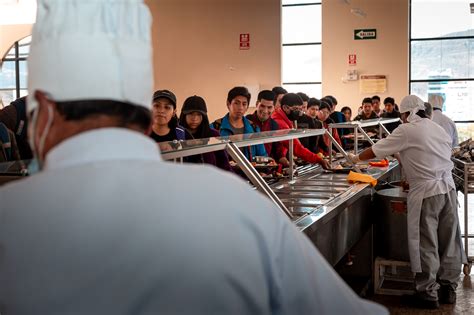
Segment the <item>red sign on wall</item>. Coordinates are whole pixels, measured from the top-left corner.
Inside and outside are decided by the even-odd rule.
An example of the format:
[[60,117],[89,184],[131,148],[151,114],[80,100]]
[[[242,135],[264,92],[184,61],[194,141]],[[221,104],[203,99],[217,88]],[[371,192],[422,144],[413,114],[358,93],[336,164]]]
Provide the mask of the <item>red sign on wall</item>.
[[356,65],[357,61],[356,60],[356,54],[349,54],[349,56],[348,61],[349,65]]
[[239,46],[240,50],[246,50],[250,49],[250,36],[247,32],[246,34],[240,34],[240,44]]

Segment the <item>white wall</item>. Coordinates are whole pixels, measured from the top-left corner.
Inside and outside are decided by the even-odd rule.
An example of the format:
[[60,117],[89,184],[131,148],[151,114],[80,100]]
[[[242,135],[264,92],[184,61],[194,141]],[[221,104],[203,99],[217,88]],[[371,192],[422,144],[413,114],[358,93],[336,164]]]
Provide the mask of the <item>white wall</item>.
[[[348,69],[357,69],[360,74],[381,74],[387,76],[387,92],[378,94],[383,99],[388,96],[393,96],[398,103],[408,92],[408,71],[409,11],[409,0],[350,0],[351,6],[345,5],[342,1],[326,0],[323,4],[323,45],[322,49],[323,71],[323,95],[332,94],[338,98],[339,109],[343,106],[351,106],[354,112],[361,103],[363,98],[372,96],[372,94],[360,94],[359,89],[359,81],[343,83],[341,79]],[[377,40],[354,40],[354,29],[377,29]],[[365,19],[350,13],[350,7],[362,9],[367,15]],[[357,54],[357,66],[353,67],[348,65],[348,54]]]

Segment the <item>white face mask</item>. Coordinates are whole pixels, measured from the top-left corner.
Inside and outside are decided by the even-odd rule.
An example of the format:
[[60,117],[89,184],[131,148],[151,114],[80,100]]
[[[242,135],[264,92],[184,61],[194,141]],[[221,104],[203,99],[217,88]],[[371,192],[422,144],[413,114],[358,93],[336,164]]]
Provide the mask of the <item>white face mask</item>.
[[31,170],[29,169],[30,176],[31,174],[41,170],[43,167],[43,162],[42,158],[44,150],[44,145],[47,137],[49,133],[49,130],[52,124],[54,119],[54,115],[52,107],[49,104],[48,109],[48,119],[45,127],[42,134],[39,137],[39,143],[38,148],[36,148],[35,141],[36,131],[38,116],[38,109],[35,109],[30,124],[28,131],[28,141],[34,156],[34,161],[30,164],[32,165]]

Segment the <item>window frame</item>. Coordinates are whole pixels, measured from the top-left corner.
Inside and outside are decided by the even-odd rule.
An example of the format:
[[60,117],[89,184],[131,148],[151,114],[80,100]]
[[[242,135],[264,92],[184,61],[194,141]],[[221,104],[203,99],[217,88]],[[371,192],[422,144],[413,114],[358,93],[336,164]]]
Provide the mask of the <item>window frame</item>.
[[[310,42],[288,43],[283,43],[283,39],[282,42],[282,52],[283,54],[284,47],[297,46],[321,46],[321,50],[322,48],[322,42]],[[310,6],[314,6],[318,5],[322,7],[322,0],[318,1],[314,1],[309,3],[298,3],[286,4],[282,4],[282,10],[286,7],[293,7]],[[302,82],[304,81],[288,82],[284,81],[282,77],[282,85],[320,85],[322,89],[322,81],[316,81]],[[320,66],[322,69],[322,64]],[[283,70],[283,66],[282,64],[282,68]]]
[[[416,79],[412,79],[412,42],[435,41],[440,41],[438,42],[453,40],[474,40],[474,35],[470,36],[452,36],[424,37],[420,37],[412,38],[412,5],[414,0],[409,0],[409,43],[408,47],[409,51],[408,59],[409,61],[408,65],[409,77],[408,88],[410,95],[412,92],[412,83],[424,83],[447,82],[459,82],[461,81],[466,82],[473,81],[474,83],[474,78],[463,78],[459,77],[451,78]],[[456,120],[455,123],[474,123],[474,120]]]
[[[30,46],[31,41],[23,44],[20,44],[21,41],[29,37],[27,36],[15,42],[7,52],[7,54],[2,58],[2,62],[15,62],[15,99],[21,98],[21,89],[22,91],[20,76],[20,62],[27,61],[27,56],[23,57],[20,56],[20,47],[26,46]],[[10,91],[13,89],[8,88],[8,89],[0,87],[0,91],[4,91],[6,90]],[[13,48],[14,53],[14,57],[9,57],[10,53]],[[24,90],[28,87],[23,87]]]

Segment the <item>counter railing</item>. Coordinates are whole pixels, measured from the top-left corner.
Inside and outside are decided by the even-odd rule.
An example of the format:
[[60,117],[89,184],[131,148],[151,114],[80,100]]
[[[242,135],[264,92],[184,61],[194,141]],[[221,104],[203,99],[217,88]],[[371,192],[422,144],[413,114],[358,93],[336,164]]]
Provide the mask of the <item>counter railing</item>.
[[[239,149],[243,147],[281,141],[289,141],[289,178],[290,182],[294,181],[293,140],[300,138],[314,136],[322,136],[327,135],[343,156],[349,161],[347,154],[327,130],[323,129],[286,129],[248,134],[243,134],[221,137],[165,142],[159,144],[162,154],[163,159],[168,160],[182,161],[183,157],[206,153],[221,150],[225,150],[237,164],[254,186],[276,204],[290,219],[294,219],[293,213],[289,210],[273,191],[252,164]],[[355,170],[359,169],[354,165]]]
[[[354,154],[358,154],[358,148],[359,134],[361,135],[372,145],[375,143],[371,137],[367,133],[363,128],[372,127],[379,127],[379,138],[381,139],[384,133],[388,135],[390,133],[385,126],[386,124],[393,123],[401,122],[401,118],[379,118],[377,119],[363,120],[359,121],[355,121],[340,123],[335,123],[329,124],[329,132],[331,135],[334,129],[353,129],[354,139]],[[332,146],[329,149],[331,157],[332,150]]]

